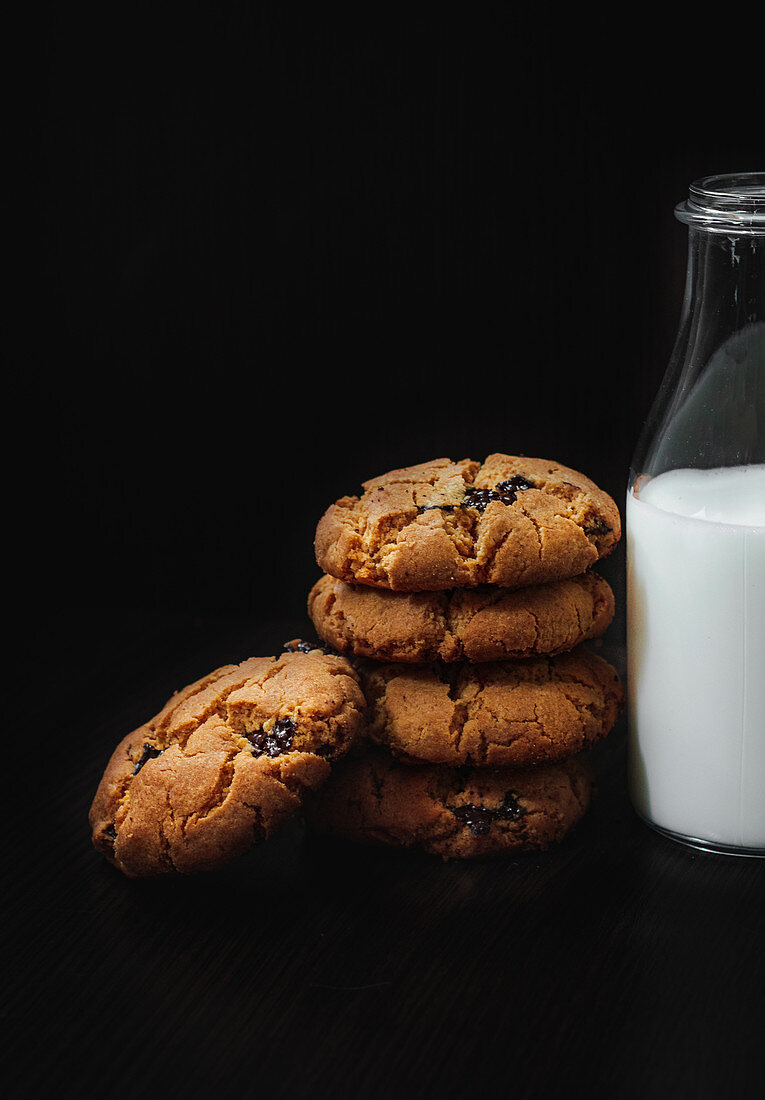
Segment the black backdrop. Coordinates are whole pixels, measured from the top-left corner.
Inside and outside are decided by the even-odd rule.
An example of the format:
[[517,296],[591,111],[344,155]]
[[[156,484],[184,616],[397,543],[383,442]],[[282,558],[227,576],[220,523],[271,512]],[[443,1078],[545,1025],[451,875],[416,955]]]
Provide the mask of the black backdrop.
[[[498,876],[493,865],[443,868],[382,853],[304,852],[298,828],[252,854],[249,870],[180,884],[127,883],[90,849],[86,810],[113,744],[159,709],[169,693],[218,664],[272,651],[305,621],[305,592],[318,574],[310,544],[322,509],[371,475],[439,455],[483,457],[494,449],[550,457],[583,470],[621,500],[636,438],[671,351],[683,290],[686,236],[671,211],[699,175],[764,167],[761,52],[739,6],[733,32],[642,8],[462,6],[461,16],[358,5],[354,13],[233,4],[59,6],[34,20],[32,56],[9,105],[32,107],[34,217],[20,222],[31,272],[29,320],[5,389],[7,437],[18,438],[5,467],[6,544],[18,552],[19,568],[6,572],[5,626],[28,677],[9,677],[6,752],[19,758],[4,807],[10,909],[23,933],[14,954],[23,1004],[6,1014],[25,1039],[39,1037],[36,1059],[12,1058],[29,1096],[31,1075],[130,1094],[157,1088],[158,1073],[219,1091],[231,1082],[307,1081],[386,1082],[414,1064],[446,1091],[458,1081],[524,1096],[527,1079],[591,1082],[593,1096],[662,1097],[671,1081],[709,1097],[754,1078],[760,903],[752,867],[688,856],[634,822],[623,789],[623,733],[608,740],[602,797],[572,845]],[[623,553],[603,564],[623,606]],[[363,991],[379,979],[386,1000],[375,1009]],[[607,643],[620,654],[621,609]]]
[[670,352],[683,290],[686,232],[671,214],[691,180],[705,174],[762,166],[761,65],[754,39],[729,50],[703,27],[694,34],[625,9],[618,25],[578,8],[567,15],[552,5],[463,9],[461,16],[362,7],[340,21],[316,4],[307,16],[284,5],[153,7],[150,15],[107,4],[84,14],[59,5],[39,31],[39,251],[34,260],[39,284],[23,373],[31,386],[35,439],[21,474],[26,560],[43,557],[33,588],[48,608],[88,605],[206,612],[302,613],[306,590],[317,574],[311,548],[314,525],[326,505],[372,475],[439,455],[482,457],[494,450],[552,457],[584,471],[621,499],[633,446]]

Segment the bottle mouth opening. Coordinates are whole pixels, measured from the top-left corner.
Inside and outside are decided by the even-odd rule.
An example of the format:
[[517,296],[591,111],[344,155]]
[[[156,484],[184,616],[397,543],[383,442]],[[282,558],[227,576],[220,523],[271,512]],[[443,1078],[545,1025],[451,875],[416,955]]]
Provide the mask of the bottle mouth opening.
[[690,184],[688,199],[678,204],[675,210],[676,217],[685,224],[723,233],[732,231],[747,234],[765,234],[765,172],[751,172],[707,176]]

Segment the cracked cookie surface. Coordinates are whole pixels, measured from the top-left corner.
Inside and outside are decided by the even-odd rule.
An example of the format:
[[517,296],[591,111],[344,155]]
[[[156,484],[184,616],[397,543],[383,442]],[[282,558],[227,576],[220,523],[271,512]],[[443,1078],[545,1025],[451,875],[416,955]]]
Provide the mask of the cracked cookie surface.
[[345,583],[325,574],[313,587],[308,598],[308,611],[320,637],[339,652],[378,660],[399,662],[462,661],[480,662],[570,651],[583,641],[600,636],[610,624],[614,613],[614,596],[607,582],[596,574],[588,573],[566,580],[511,591],[494,586],[436,592],[402,593]]
[[548,460],[493,454],[482,463],[469,460],[455,461],[444,458],[388,473],[364,483],[362,497],[346,496],[331,505],[319,522],[315,540],[316,560],[323,571],[343,581],[400,591],[433,591],[484,584],[520,587],[579,575],[614,548],[621,535],[619,511],[614,501],[583,474]]
[[589,767],[583,760],[571,759],[561,764],[526,770],[506,768],[451,768],[434,765],[402,765],[380,750],[373,748],[344,759],[319,793],[309,799],[305,811],[310,825],[318,831],[370,844],[420,847],[444,858],[473,858],[531,849],[543,849],[561,840],[586,812],[591,799],[592,779]]
[[365,703],[356,672],[344,658],[314,650],[246,660],[238,665],[223,666],[174,695],[156,717],[123,739],[111,757],[89,812],[94,846],[130,877],[178,872],[189,873],[221,866],[242,854],[257,841],[271,836],[298,808],[305,790],[317,788],[329,775],[330,762],[347,751],[363,723]]
[[624,699],[617,672],[603,659],[582,648],[559,656],[474,664],[415,665],[359,663],[369,710],[367,730],[371,737],[401,759],[453,765],[504,766],[523,767],[562,760],[592,746],[611,730]]

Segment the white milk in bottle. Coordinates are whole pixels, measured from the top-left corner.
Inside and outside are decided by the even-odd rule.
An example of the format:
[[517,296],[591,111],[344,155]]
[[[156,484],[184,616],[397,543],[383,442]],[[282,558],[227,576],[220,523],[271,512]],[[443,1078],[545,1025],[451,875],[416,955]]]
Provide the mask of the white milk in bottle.
[[652,478],[638,478],[627,498],[630,764],[631,798],[638,812],[651,823],[677,836],[724,849],[765,850],[765,464],[707,469],[675,469]]

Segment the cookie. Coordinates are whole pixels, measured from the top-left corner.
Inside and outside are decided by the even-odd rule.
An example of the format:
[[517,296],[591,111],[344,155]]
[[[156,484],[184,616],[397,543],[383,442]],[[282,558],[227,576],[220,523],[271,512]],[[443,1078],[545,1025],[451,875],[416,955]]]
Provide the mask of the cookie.
[[304,790],[316,788],[329,776],[330,762],[347,751],[363,722],[364,700],[356,672],[344,658],[315,651],[256,658],[220,668],[174,695],[156,717],[123,739],[111,757],[89,812],[94,846],[129,877],[208,870],[229,862],[280,827],[300,805]]
[[624,699],[617,672],[606,661],[582,648],[565,655],[476,664],[411,665],[362,663],[362,682],[369,708],[368,735],[402,759],[452,765],[505,766],[521,767],[562,760],[589,747],[610,732]]
[[530,770],[472,768],[456,769],[435,765],[404,766],[377,749],[343,760],[321,791],[307,802],[306,815],[313,829],[348,839],[380,845],[418,846],[445,859],[466,859],[531,849],[543,849],[561,840],[585,813],[591,800],[592,778],[588,764],[578,759]]
[[594,573],[585,573],[575,578],[514,590],[485,585],[475,589],[454,589],[443,592],[404,593],[349,584],[326,575],[315,584],[308,597],[308,612],[320,637],[337,651],[382,661],[408,662],[461,661],[481,662],[564,652],[603,633],[614,616],[614,597],[608,582]]
[[620,537],[620,516],[615,502],[584,475],[548,460],[493,454],[483,463],[467,460],[457,462],[444,458],[392,472],[364,483],[364,495],[341,498],[327,510],[317,526],[315,542],[316,560],[323,571],[343,581],[400,591],[434,591],[489,583],[514,588],[566,578],[582,573],[613,549]]

